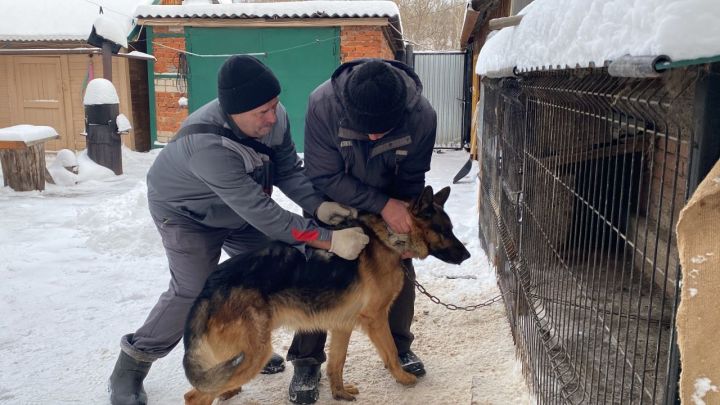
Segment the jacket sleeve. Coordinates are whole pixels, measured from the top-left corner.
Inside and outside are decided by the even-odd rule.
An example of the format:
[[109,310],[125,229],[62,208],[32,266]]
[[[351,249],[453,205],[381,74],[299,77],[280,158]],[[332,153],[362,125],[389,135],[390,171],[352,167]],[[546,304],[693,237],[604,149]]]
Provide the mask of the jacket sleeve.
[[318,207],[324,200],[321,195],[315,189],[311,181],[307,176],[301,160],[297,154],[294,142],[292,141],[289,124],[288,122],[283,138],[282,144],[275,148],[275,160],[274,162],[276,166],[274,184],[293,201],[301,207],[307,213],[314,215]]
[[207,148],[194,154],[191,158],[189,164],[190,170],[202,181],[234,211],[251,225],[272,239],[281,241],[290,244],[302,243],[305,238],[325,240],[329,240],[331,235],[330,231],[321,227],[314,221],[288,211],[284,209],[262,191],[262,187],[254,181],[245,171],[242,158],[219,146]]
[[368,186],[352,176],[345,174],[344,162],[336,141],[337,133],[330,129],[323,117],[331,115],[332,111],[319,111],[320,104],[314,101],[311,96],[305,123],[305,166],[309,177],[317,188],[333,200],[368,212],[379,213],[388,201],[389,197],[375,188]]
[[395,179],[394,190],[397,190],[398,198],[406,200],[413,199],[421,194],[424,188],[426,174],[430,169],[430,164],[435,143],[436,135],[437,120],[435,111],[428,105],[427,109],[422,111],[423,116],[421,123],[418,127],[421,131],[418,135],[415,147],[401,163],[398,169],[398,174]]

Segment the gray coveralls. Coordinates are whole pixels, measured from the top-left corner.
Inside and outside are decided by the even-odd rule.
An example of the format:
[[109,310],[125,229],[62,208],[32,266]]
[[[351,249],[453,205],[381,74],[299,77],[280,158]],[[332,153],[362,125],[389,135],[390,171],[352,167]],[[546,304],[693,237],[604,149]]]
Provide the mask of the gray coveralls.
[[[269,157],[231,139],[210,133],[194,133],[167,144],[156,159],[147,176],[149,209],[159,231],[168,259],[171,277],[168,290],[163,293],[142,326],[135,333],[122,336],[121,347],[124,352],[139,361],[152,361],[168,354],[182,338],[186,318],[196,297],[200,293],[209,274],[216,269],[222,248],[231,256],[251,252],[271,240],[283,241],[303,251],[304,247],[293,235],[306,231],[318,231],[320,240],[329,240],[332,232],[320,227],[315,221],[287,211],[281,207],[263,190],[262,179],[267,179]],[[258,140],[273,149],[272,183],[305,211],[313,213],[324,200],[307,178],[290,136],[287,115],[282,105],[278,105],[277,114],[278,120],[271,133]],[[207,124],[232,130],[235,136],[245,137],[222,111],[216,99],[190,115],[182,125]]]

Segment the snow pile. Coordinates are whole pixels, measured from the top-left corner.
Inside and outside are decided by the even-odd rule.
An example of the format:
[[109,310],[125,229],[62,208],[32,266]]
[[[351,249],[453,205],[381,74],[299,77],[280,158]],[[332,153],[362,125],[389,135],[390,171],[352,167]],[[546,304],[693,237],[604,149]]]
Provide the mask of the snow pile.
[[587,67],[592,62],[599,65],[625,55],[638,56],[668,55],[672,60],[683,60],[720,55],[720,1],[714,0],[535,0],[519,13],[524,17],[518,26],[505,28],[488,40],[481,50],[475,73],[482,75],[515,67],[520,71],[544,67]]
[[115,104],[119,104],[119,99],[114,85],[109,80],[101,78],[97,78],[90,81],[87,86],[83,100],[84,105]]
[[127,48],[127,34],[119,24],[118,22],[101,13],[96,19],[93,24],[96,34],[102,37],[106,40],[108,40],[125,48]]
[[94,180],[99,181],[115,177],[115,173],[110,169],[96,163],[87,155],[87,150],[83,150],[78,157],[78,182],[84,182]]
[[116,124],[118,128],[118,132],[126,132],[131,131],[132,127],[128,118],[123,114],[119,114],[116,118]]
[[39,126],[22,124],[4,128],[0,128],[0,141],[21,141],[27,143],[39,140],[51,138],[58,136],[57,132],[54,128],[47,126]]
[[78,181],[78,177],[76,172],[78,163],[75,153],[68,149],[63,149],[58,151],[54,160],[47,165],[47,169],[51,176],[54,183],[59,186],[74,186]]
[[149,212],[146,193],[147,189],[146,183],[141,181],[127,192],[104,200],[102,203],[79,210],[77,217],[77,228],[87,236],[86,244],[90,249],[101,254],[115,254],[121,256],[129,252],[135,252],[136,257],[144,257],[156,255],[164,249]]

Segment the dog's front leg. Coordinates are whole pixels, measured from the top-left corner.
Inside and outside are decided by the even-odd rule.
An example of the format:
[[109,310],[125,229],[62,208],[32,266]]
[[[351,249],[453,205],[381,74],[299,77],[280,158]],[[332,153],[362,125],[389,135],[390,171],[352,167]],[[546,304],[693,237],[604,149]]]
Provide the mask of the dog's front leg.
[[[361,315],[360,322],[363,328],[377,350],[385,366],[391,373],[398,382],[404,385],[410,385],[415,384],[417,380],[416,376],[403,370],[399,362],[398,353],[390,330],[387,316],[374,318]],[[377,311],[381,313],[387,314],[387,311]]]
[[327,368],[327,372],[331,387],[333,398],[354,401],[359,391],[353,384],[344,384],[343,373],[344,366],[347,354],[347,350],[352,330],[331,330],[331,337],[328,363]]

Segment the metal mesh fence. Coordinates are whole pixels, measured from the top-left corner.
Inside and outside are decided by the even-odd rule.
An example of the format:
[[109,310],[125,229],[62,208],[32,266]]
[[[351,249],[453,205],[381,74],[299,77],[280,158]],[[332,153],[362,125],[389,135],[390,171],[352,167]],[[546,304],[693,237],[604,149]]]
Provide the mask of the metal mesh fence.
[[654,80],[610,77],[605,68],[530,73],[520,78],[484,79],[483,126],[479,142],[481,191],[480,202],[481,241],[496,264],[501,291],[508,294],[505,303],[517,349],[530,384],[540,403],[670,403],[674,402],[678,368],[674,334],[674,318],[678,300],[679,262],[673,232],[680,210],[690,193],[688,175],[692,154],[695,85],[703,73],[698,68],[674,71]]

